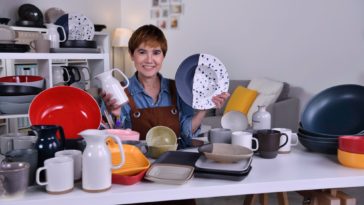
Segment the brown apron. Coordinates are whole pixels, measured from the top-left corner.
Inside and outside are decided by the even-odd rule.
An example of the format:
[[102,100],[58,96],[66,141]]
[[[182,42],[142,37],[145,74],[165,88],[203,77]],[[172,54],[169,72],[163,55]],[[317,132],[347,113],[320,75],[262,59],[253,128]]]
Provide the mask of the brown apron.
[[137,108],[132,96],[131,96],[130,92],[126,89],[126,93],[129,99],[129,103],[131,110],[130,116],[132,125],[132,129],[140,133],[140,140],[145,140],[146,134],[150,128],[154,127],[159,125],[166,126],[172,129],[178,137],[180,133],[180,128],[179,113],[177,107],[177,98],[175,84],[174,80],[169,80],[169,89],[171,94],[172,106],[149,108]]

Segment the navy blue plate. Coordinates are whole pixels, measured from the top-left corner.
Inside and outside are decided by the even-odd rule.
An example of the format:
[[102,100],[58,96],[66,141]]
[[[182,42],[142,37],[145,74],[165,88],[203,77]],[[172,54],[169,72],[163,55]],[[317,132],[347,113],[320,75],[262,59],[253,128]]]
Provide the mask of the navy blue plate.
[[195,54],[186,58],[180,65],[177,70],[175,77],[175,79],[177,91],[182,100],[188,105],[192,107],[193,99],[193,95],[192,91],[193,87],[193,82],[195,71],[198,65],[199,59],[200,54]]
[[[67,36],[66,37],[66,41],[68,38],[69,33],[68,18],[68,14],[65,14],[63,15],[57,19],[55,23],[54,24],[58,25],[63,27]],[[57,30],[60,36],[60,39],[64,39],[63,32],[61,31],[62,30],[57,28]]]

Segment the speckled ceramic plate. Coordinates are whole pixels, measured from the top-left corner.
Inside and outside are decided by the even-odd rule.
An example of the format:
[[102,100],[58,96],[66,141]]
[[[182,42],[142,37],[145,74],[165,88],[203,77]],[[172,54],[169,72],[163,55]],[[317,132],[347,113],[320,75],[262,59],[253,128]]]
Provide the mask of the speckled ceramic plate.
[[192,107],[196,109],[209,109],[215,107],[215,105],[212,101],[212,97],[222,93],[223,92],[228,92],[229,82],[228,74],[224,65],[219,59],[214,56],[207,54],[200,54],[198,63],[193,80],[193,88],[192,92],[193,94],[193,98]]
[[[70,14],[65,14],[58,18],[55,24],[58,25],[62,26],[65,30],[67,36],[67,40],[92,40],[95,34],[94,25],[90,19],[84,15],[83,14],[69,13]],[[63,39],[63,35],[60,31],[60,38]]]
[[228,74],[225,67],[220,60],[213,56],[208,54],[200,53],[202,54],[195,54],[188,57],[181,63],[176,73],[175,77],[177,90],[179,95],[185,103],[196,109],[209,109],[215,106],[212,101],[212,97],[223,92],[228,92],[229,82]]

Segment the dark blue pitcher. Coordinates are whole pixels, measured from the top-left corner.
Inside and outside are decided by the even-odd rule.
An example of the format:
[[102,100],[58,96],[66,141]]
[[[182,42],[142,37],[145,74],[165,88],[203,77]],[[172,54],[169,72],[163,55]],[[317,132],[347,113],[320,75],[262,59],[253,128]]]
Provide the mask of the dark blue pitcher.
[[[64,132],[62,127],[61,126],[53,125],[34,125],[30,127],[36,134],[38,138],[35,144],[35,149],[39,150],[38,151],[38,167],[42,167],[45,160],[51,158],[55,157],[56,152],[64,149],[65,141]],[[61,142],[58,141],[57,136],[57,131],[59,131]]]

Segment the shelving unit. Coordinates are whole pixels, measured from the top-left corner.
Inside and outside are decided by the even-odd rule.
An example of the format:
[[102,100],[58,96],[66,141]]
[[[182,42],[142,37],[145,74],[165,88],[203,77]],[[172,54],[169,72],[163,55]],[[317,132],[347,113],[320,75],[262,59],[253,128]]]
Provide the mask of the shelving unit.
[[[15,64],[19,62],[30,62],[36,64],[38,68],[38,75],[43,76],[46,80],[46,88],[50,88],[53,87],[52,67],[54,66],[71,65],[86,65],[89,69],[91,78],[96,75],[109,69],[110,69],[109,54],[110,47],[109,46],[109,34],[102,32],[96,32],[94,38],[97,43],[98,47],[101,51],[101,53],[36,53],[32,52],[22,53],[0,53],[0,76],[15,75]],[[47,32],[47,29],[16,27],[11,27],[18,32],[36,32],[40,34]],[[10,114],[0,114],[0,119],[12,119],[9,121],[16,121],[17,118],[28,117],[28,114],[18,114],[14,115]],[[91,79],[90,86],[91,88],[95,88],[97,83]],[[9,123],[0,124],[0,128]],[[13,125],[9,126],[13,128]]]

